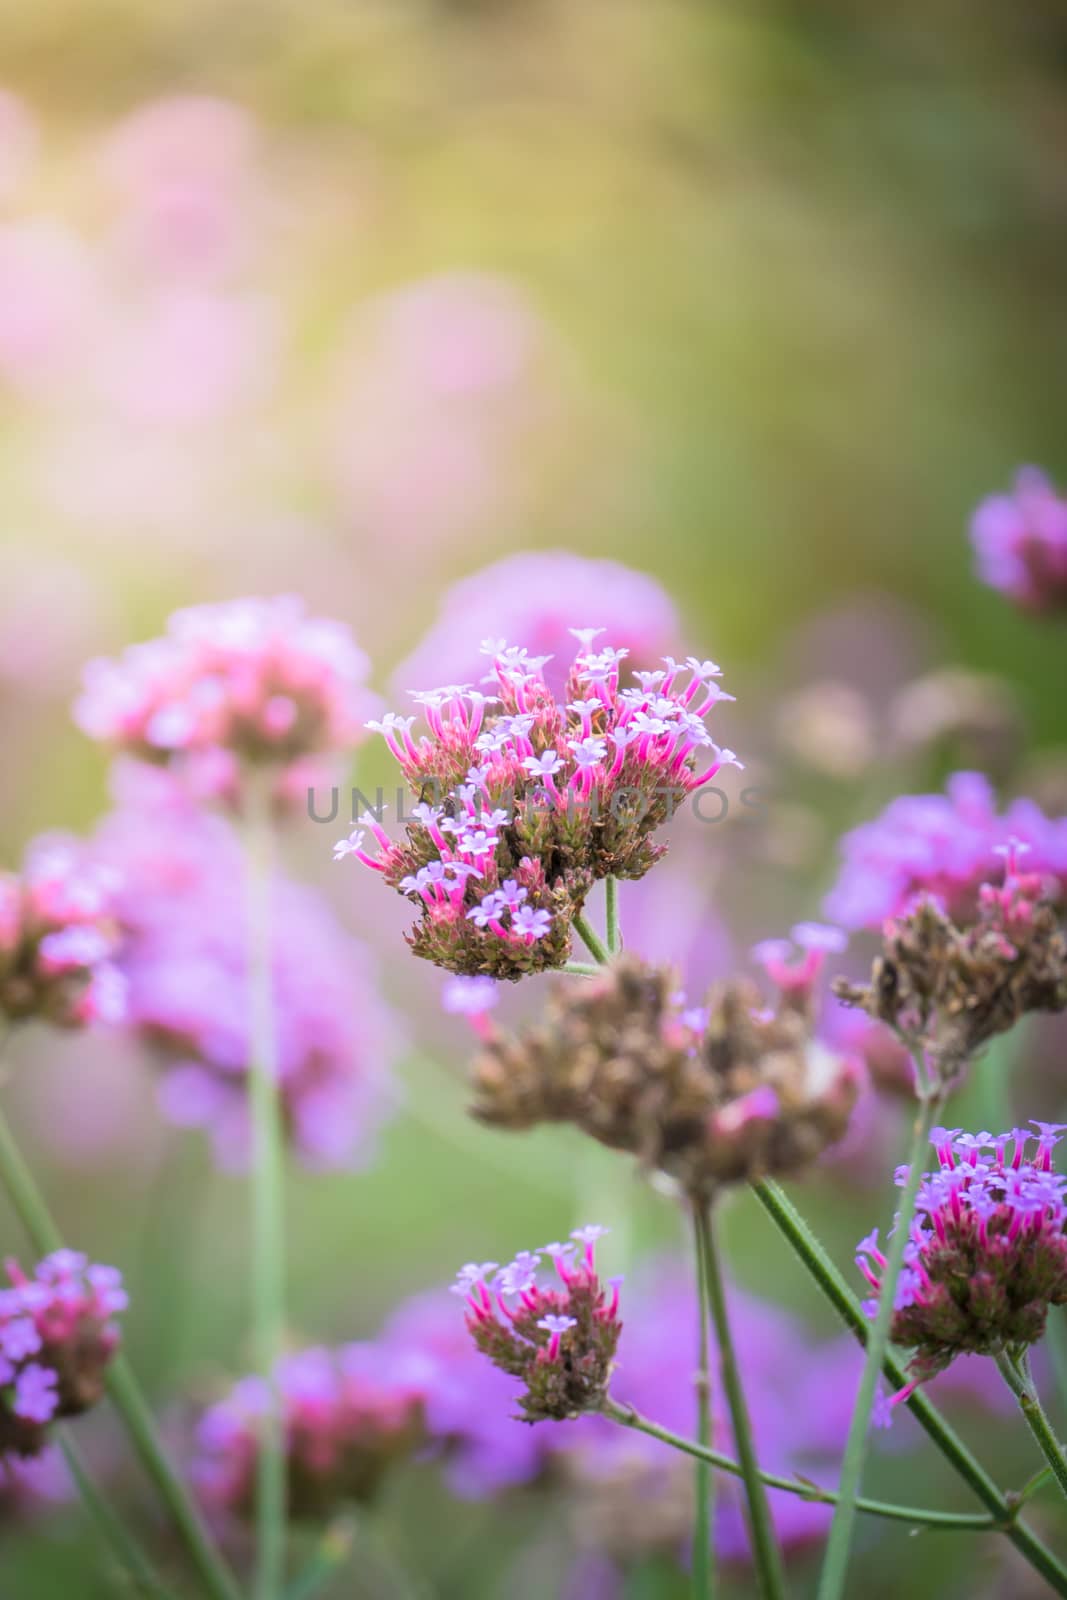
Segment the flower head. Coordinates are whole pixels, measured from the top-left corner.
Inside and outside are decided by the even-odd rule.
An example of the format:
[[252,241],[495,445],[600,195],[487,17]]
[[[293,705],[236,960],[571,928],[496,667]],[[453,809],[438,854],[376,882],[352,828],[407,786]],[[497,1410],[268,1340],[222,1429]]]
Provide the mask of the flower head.
[[[568,1121],[611,1148],[627,1150],[676,1179],[689,1194],[707,1194],[726,1184],[802,1169],[845,1133],[861,1078],[854,1063],[831,1052],[813,1038],[814,1014],[810,984],[801,993],[792,982],[793,968],[776,1008],[768,1010],[758,989],[746,980],[723,984],[712,990],[707,1008],[687,1007],[671,972],[626,956],[582,985],[559,984],[546,1002],[543,1021],[514,1035],[493,1031],[473,1066],[474,1116],[492,1125],[519,1130],[547,1121]],[[585,1232],[573,1237],[588,1244]]]
[[[353,1501],[365,1504],[374,1498],[391,1464],[411,1456],[424,1441],[423,1388],[419,1364],[381,1344],[359,1343],[338,1348],[310,1347],[281,1359],[275,1370],[285,1429],[290,1515],[298,1519],[325,1517]],[[203,1501],[213,1513],[245,1518],[253,1512],[261,1419],[270,1404],[270,1388],[260,1379],[246,1376],[202,1416],[198,1426],[192,1476]]]
[[[415,651],[394,674],[393,685],[402,690],[412,683],[437,677],[458,680],[475,679],[485,671],[484,652],[479,653],[479,642],[489,634],[490,655],[505,647],[505,639],[523,639],[531,656],[546,657],[545,676],[553,695],[563,695],[576,641],[584,652],[595,653],[598,639],[606,637],[627,648],[638,669],[652,666],[678,640],[682,627],[670,597],[656,579],[611,560],[593,560],[564,551],[537,551],[508,556],[459,581],[446,592],[439,616]],[[603,626],[570,627],[567,619],[590,617]]]
[[653,837],[683,798],[736,758],[713,743],[703,721],[721,695],[709,686],[706,665],[680,666],[667,657],[667,670],[652,688],[619,688],[628,650],[580,643],[559,702],[544,676],[544,661],[527,650],[493,640],[489,695],[459,683],[417,695],[429,728],[417,741],[408,726],[388,717],[377,725],[413,789],[421,797],[430,783],[443,803],[428,808],[424,798],[408,823],[405,839],[391,843],[382,832],[377,858],[352,839],[341,842],[337,856],[353,855],[413,901],[419,916],[408,941],[416,953],[456,973],[514,979],[564,962],[568,956],[571,924],[595,880],[607,876],[641,878],[667,849]]
[[30,1278],[14,1260],[5,1265],[11,1286],[0,1290],[0,1462],[6,1453],[21,1457],[38,1455],[48,1440],[48,1425],[53,1419],[74,1416],[90,1408],[102,1394],[104,1370],[119,1344],[119,1330],[113,1318],[127,1307],[120,1273],[114,1268],[90,1265],[84,1256],[64,1249],[41,1260]]
[[[1037,1342],[1043,1336],[1049,1307],[1067,1304],[1067,1177],[1052,1168],[1052,1152],[1064,1129],[1035,1122],[1036,1135],[1024,1129],[973,1136],[938,1128],[931,1135],[940,1168],[922,1181],[895,1298],[891,1336],[894,1343],[915,1350],[907,1369],[912,1380],[895,1401],[969,1351],[992,1356]],[[877,1298],[885,1262],[874,1234],[858,1246],[858,1264]]]
[[85,845],[54,835],[38,840],[29,852],[21,875],[0,874],[0,1015],[15,1021],[37,1016],[65,1028],[122,1020],[125,1007],[125,986],[116,963],[121,941],[116,902],[118,884],[115,874],[92,857]]
[[95,660],[86,668],[83,691],[74,712],[84,732],[142,760],[179,767],[199,789],[239,804],[245,770],[265,768],[274,783],[276,800],[291,799],[295,781],[313,758],[329,755],[355,744],[370,702],[364,686],[369,664],[342,623],[308,617],[299,598],[286,596],[200,606],[173,613],[164,637],[129,648],[119,660]]
[[1047,893],[1058,900],[1067,884],[1067,818],[1049,819],[1032,800],[1016,799],[1000,814],[989,782],[978,773],[958,773],[949,779],[946,794],[899,796],[880,816],[845,835],[841,847],[844,865],[824,907],[832,920],[847,928],[879,928],[886,919],[908,911],[919,893],[935,896],[954,919],[962,923],[973,921],[978,909],[978,891],[995,864],[995,850],[1013,837],[1028,846],[1027,871],[1040,877]]
[[886,921],[882,954],[876,959],[868,986],[840,980],[834,987],[839,998],[887,1024],[912,1053],[920,1050],[943,1084],[953,1082],[965,1065],[991,1038],[1010,1029],[1022,1015],[1034,1011],[1061,1011],[1067,1008],[1067,945],[1053,906],[1043,898],[1041,877],[1019,869],[1024,853],[1017,841],[1008,848],[1007,870],[1002,886],[980,885],[978,921],[959,928],[930,897],[921,897],[910,912]]
[[[126,934],[120,965],[127,985],[129,1024],[160,1073],[159,1100],[165,1115],[178,1126],[206,1128],[222,1166],[241,1168],[249,1155],[248,1075],[250,1062],[247,945],[242,896],[243,868],[240,847],[227,820],[200,809],[165,775],[137,767],[125,774],[117,809],[106,818],[95,841],[99,856],[119,869],[121,882],[116,911]],[[400,1025],[379,998],[376,967],[369,951],[339,925],[320,896],[277,872],[271,882],[271,948],[278,1070],[286,1136],[297,1156],[309,1167],[324,1169],[355,1166],[373,1151],[375,1131],[396,1102],[389,1065]]]
[[970,528],[980,578],[1024,609],[1039,612],[1062,610],[1067,604],[1067,504],[1040,470],[1030,467],[1019,472],[1012,493],[988,498],[978,507]]
[[540,1253],[523,1252],[490,1283],[486,1274],[464,1268],[459,1277],[467,1307],[466,1326],[476,1346],[497,1367],[525,1384],[519,1403],[523,1420],[531,1423],[548,1419],[564,1420],[598,1408],[606,1393],[622,1325],[618,1317],[618,1284],[603,1288],[595,1270],[594,1243],[604,1230],[591,1228],[580,1231],[587,1253],[580,1264],[561,1251],[553,1257],[557,1281],[550,1286],[538,1283],[537,1268]]

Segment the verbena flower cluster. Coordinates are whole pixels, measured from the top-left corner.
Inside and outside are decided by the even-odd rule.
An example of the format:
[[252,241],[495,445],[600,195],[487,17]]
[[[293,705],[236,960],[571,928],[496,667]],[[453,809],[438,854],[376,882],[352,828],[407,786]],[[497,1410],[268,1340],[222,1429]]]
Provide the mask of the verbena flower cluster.
[[[240,845],[227,821],[194,805],[168,776],[133,765],[119,780],[117,809],[102,823],[93,845],[99,857],[119,869],[117,908],[125,933],[121,967],[127,984],[129,1023],[161,1072],[160,1102],[167,1117],[178,1125],[208,1129],[221,1165],[241,1168],[249,1154],[248,1076],[250,1068],[248,957],[243,897],[244,875]],[[379,995],[377,967],[370,952],[342,928],[319,896],[278,872],[270,884],[273,999],[279,1076],[286,1135],[296,1155],[311,1168],[352,1166],[370,1153],[378,1126],[395,1102],[390,1065],[398,1039],[398,1025]]]
[[1067,607],[1067,501],[1058,495],[1044,473],[1030,466],[1019,471],[1011,494],[987,498],[977,509],[970,527],[980,578],[1029,611],[1048,612]]
[[114,1317],[126,1308],[127,1298],[116,1268],[89,1264],[85,1256],[63,1249],[44,1258],[29,1278],[14,1260],[5,1264],[11,1287],[0,1289],[0,1459],[7,1453],[20,1457],[36,1456],[46,1445],[51,1421],[85,1412],[100,1398],[107,1364],[118,1347],[120,1336]]
[[115,908],[116,876],[91,859],[83,845],[62,837],[45,837],[30,849],[21,875],[0,873],[0,1016],[14,1022],[36,1017],[69,1029],[95,1022],[118,1022],[125,1010],[125,987],[116,963],[121,937]]
[[[603,1287],[595,1269],[595,1244],[608,1230],[591,1224],[572,1233],[572,1243],[551,1243],[536,1251],[524,1251],[502,1269],[495,1263],[469,1264],[460,1270],[455,1290],[466,1300],[466,1325],[477,1348],[498,1367],[524,1385],[518,1401],[523,1420],[531,1423],[548,1419],[564,1420],[599,1408],[606,1395],[622,1325],[618,1315],[620,1278]],[[538,1271],[544,1256],[552,1260],[557,1280],[550,1288],[538,1281]]]
[[946,794],[898,796],[881,815],[846,834],[841,843],[843,866],[837,882],[826,901],[826,914],[836,923],[849,928],[879,928],[886,918],[906,913],[917,893],[933,894],[957,922],[969,922],[977,913],[979,888],[988,878],[997,848],[1012,836],[1028,847],[1028,871],[1040,876],[1051,899],[1061,900],[1067,887],[1067,818],[1049,819],[1032,800],[1017,798],[1000,814],[989,780],[977,773],[965,772],[949,778]]
[[[940,1170],[924,1177],[905,1249],[905,1262],[895,1296],[891,1335],[894,1343],[914,1350],[908,1369],[913,1381],[894,1398],[898,1402],[965,1352],[994,1356],[1038,1341],[1044,1333],[1049,1307],[1067,1304],[1067,1176],[1052,1169],[1052,1152],[1064,1130],[1061,1126],[1035,1121],[1036,1135],[1021,1127],[999,1135],[938,1128],[931,1133]],[[877,1297],[886,1261],[878,1246],[877,1230],[859,1244],[857,1262]],[[1027,1156],[1028,1142],[1037,1139],[1033,1156]],[[878,1303],[875,1299],[866,1307],[873,1315]]]
[[131,647],[116,661],[102,659],[89,663],[74,714],[83,731],[121,751],[155,763],[178,763],[202,792],[239,804],[243,768],[267,768],[275,778],[277,800],[296,798],[311,759],[354,745],[371,702],[364,685],[370,664],[343,624],[307,616],[300,598],[284,596],[267,599],[252,598],[180,610],[172,615],[164,637]]
[[[689,1195],[708,1195],[725,1185],[801,1170],[844,1134],[862,1077],[854,1061],[833,1054],[814,1038],[813,983],[825,951],[811,948],[799,963],[788,962],[778,941],[762,951],[784,988],[777,1007],[769,1011],[759,987],[744,979],[714,987],[705,1006],[689,1006],[676,991],[672,973],[625,955],[588,982],[557,984],[544,1006],[544,1020],[512,1036],[494,1030],[473,1065],[474,1116],[494,1126],[519,1130],[546,1121],[569,1121],[609,1147],[625,1150],[672,1176]],[[820,944],[826,932],[802,927],[796,931]]]
[[875,961],[869,985],[855,985],[840,979],[834,986],[838,996],[888,1025],[911,1050],[921,1050],[941,1081],[949,1083],[990,1039],[1011,1029],[1023,1015],[1035,1011],[1057,1012],[1067,1008],[1067,945],[1054,908],[1044,899],[1041,875],[1019,870],[1025,848],[1016,841],[1006,847],[1006,876],[1001,888],[985,882],[978,891],[978,920],[961,930],[932,899],[921,897],[911,912],[886,921],[882,952]]
[[[544,680],[545,659],[491,640],[484,647],[492,662],[491,694],[464,684],[416,694],[429,726],[428,736],[412,737],[415,718],[392,715],[369,725],[381,731],[418,799],[401,842],[391,841],[381,823],[368,815],[336,852],[339,859],[351,854],[376,870],[418,908],[418,921],[407,939],[415,953],[457,973],[516,979],[534,971],[562,965],[569,953],[571,924],[595,881],[606,876],[640,878],[667,849],[651,837],[687,795],[737,758],[714,744],[703,719],[724,695],[715,682],[720,670],[711,662],[667,660],[662,670],[636,673],[633,686],[620,686],[626,650],[597,646],[598,629],[572,630],[580,642],[561,705]],[[362,847],[369,826],[381,849],[376,858]]]
[[[365,1504],[374,1498],[390,1466],[411,1456],[425,1439],[422,1389],[410,1362],[379,1345],[354,1343],[335,1349],[315,1346],[284,1357],[273,1374],[280,1397],[287,1465],[289,1515],[295,1519],[323,1518],[353,1502]],[[253,1510],[261,1424],[271,1405],[271,1387],[262,1377],[243,1377],[226,1397],[206,1411],[198,1424],[192,1479],[206,1507],[216,1515],[244,1518]]]

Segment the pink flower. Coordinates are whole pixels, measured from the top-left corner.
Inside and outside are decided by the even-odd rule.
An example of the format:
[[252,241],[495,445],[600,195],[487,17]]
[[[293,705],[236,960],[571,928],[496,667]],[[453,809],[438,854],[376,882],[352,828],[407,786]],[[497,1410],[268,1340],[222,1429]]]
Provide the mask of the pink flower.
[[15,1022],[36,1016],[64,1028],[121,1021],[125,1012],[125,984],[116,963],[122,938],[116,912],[117,881],[115,874],[96,861],[81,843],[59,835],[40,838],[30,849],[21,875],[0,874],[0,1014]]
[[152,268],[184,273],[214,274],[231,269],[241,258],[260,199],[254,172],[256,131],[248,113],[234,103],[199,95],[175,95],[144,104],[114,128],[103,148],[100,167],[122,206],[121,233],[131,253]]
[[568,955],[570,926],[593,882],[610,874],[629,879],[641,878],[666,850],[652,838],[685,798],[738,758],[716,745],[705,724],[710,711],[724,698],[715,663],[664,657],[664,670],[634,673],[635,683],[623,685],[628,650],[603,645],[599,628],[570,630],[578,642],[560,704],[544,677],[546,658],[495,639],[482,644],[492,670],[484,680],[489,692],[462,682],[415,694],[429,730],[416,741],[411,720],[391,714],[367,725],[380,732],[420,802],[410,812],[405,841],[393,843],[379,823],[372,828],[381,853],[364,849],[364,826],[336,846],[335,860],[353,856],[413,902],[420,916],[409,941],[417,954],[461,975],[511,978],[563,964]]
[[14,1260],[5,1264],[12,1287],[0,1289],[0,1462],[7,1451],[19,1456],[36,1456],[47,1444],[47,1426],[55,1418],[72,1417],[90,1408],[101,1396],[105,1369],[121,1339],[114,1318],[126,1309],[127,1301],[120,1273],[112,1267],[90,1265],[84,1256],[64,1248],[41,1260],[31,1279]]
[[[121,967],[127,983],[130,1026],[161,1070],[160,1101],[165,1115],[178,1126],[206,1128],[222,1165],[241,1168],[248,1162],[249,1014],[243,859],[237,840],[223,818],[202,812],[165,774],[140,769],[123,775],[119,809],[106,820],[95,843],[98,856],[120,869],[122,888],[117,909],[126,934]],[[352,1167],[368,1157],[378,1125],[396,1101],[388,1065],[397,1045],[398,1023],[378,997],[378,970],[369,952],[340,927],[318,895],[277,874],[272,882],[272,954],[279,1071],[287,1134],[300,1160],[314,1168]]]
[[239,804],[244,768],[265,767],[275,775],[277,798],[285,799],[285,774],[309,757],[335,753],[356,743],[369,701],[364,685],[369,663],[344,625],[307,616],[298,597],[286,596],[201,606],[173,613],[164,637],[128,649],[119,660],[95,660],[87,666],[75,714],[83,732],[151,762],[181,764],[195,786]]
[[1019,471],[1012,494],[988,498],[978,507],[970,527],[980,578],[1029,611],[1046,612],[1067,608],[1067,500],[1057,495],[1046,476],[1030,466]]
[[995,873],[998,851],[1012,836],[1027,847],[1026,871],[1038,876],[1055,898],[1067,880],[1067,819],[1048,819],[1033,801],[1019,797],[1000,814],[990,783],[979,773],[958,773],[949,779],[946,794],[899,796],[879,817],[845,834],[841,844],[843,863],[839,877],[824,905],[829,918],[847,928],[879,928],[886,918],[904,915],[919,894],[933,895],[956,922],[974,920],[979,886]]
[[533,656],[549,656],[544,675],[554,694],[561,697],[575,644],[570,630],[576,619],[595,618],[615,644],[628,650],[632,668],[652,667],[678,643],[682,628],[672,601],[656,579],[611,560],[592,560],[564,551],[526,552],[504,558],[463,579],[447,590],[437,619],[415,651],[394,671],[393,683],[398,692],[425,681],[477,681],[486,669],[480,641],[493,634],[523,640]]

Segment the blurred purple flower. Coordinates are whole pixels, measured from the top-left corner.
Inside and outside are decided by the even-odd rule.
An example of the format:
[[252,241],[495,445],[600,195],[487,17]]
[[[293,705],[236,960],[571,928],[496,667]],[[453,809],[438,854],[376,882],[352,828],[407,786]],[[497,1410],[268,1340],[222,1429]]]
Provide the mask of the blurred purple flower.
[[[201,812],[163,773],[132,768],[122,777],[117,810],[104,822],[96,843],[101,859],[120,867],[123,881],[119,912],[128,936],[121,965],[128,981],[130,1024],[160,1058],[164,1073],[160,1094],[164,1112],[175,1124],[209,1128],[220,1163],[239,1166],[247,1160],[249,1129],[246,1099],[249,1041],[242,856],[236,838],[222,818]],[[273,968],[281,1084],[287,1127],[296,1152],[311,1167],[339,1167],[366,1159],[372,1135],[395,1099],[388,1063],[398,1044],[398,1023],[379,998],[377,968],[369,952],[338,925],[317,894],[277,874],[273,883]]]
[[978,885],[999,874],[999,852],[1013,837],[1027,847],[1025,871],[1041,876],[1054,896],[1067,879],[1067,818],[1049,819],[1032,800],[1017,798],[999,815],[992,787],[981,774],[963,772],[948,779],[946,794],[908,795],[895,798],[879,817],[852,830],[841,841],[842,866],[837,882],[825,900],[826,914],[847,928],[878,928],[886,918],[902,914],[919,892],[934,895],[957,922],[974,916]]
[[1021,469],[1010,494],[990,497],[979,505],[971,523],[971,538],[976,553],[978,573],[983,580],[1029,611],[1046,612],[1067,608],[1067,501],[1058,495],[1045,475],[1034,467]]
[[662,655],[677,647],[681,626],[674,604],[656,579],[614,561],[590,559],[564,551],[524,552],[504,558],[455,583],[445,593],[439,616],[417,648],[393,673],[394,690],[402,694],[425,683],[477,681],[486,674],[486,659],[479,646],[487,636],[521,640],[532,656],[552,656],[544,675],[554,695],[561,696],[575,647],[571,629],[591,623],[603,628],[614,645],[629,651],[629,667],[638,669],[659,666]]

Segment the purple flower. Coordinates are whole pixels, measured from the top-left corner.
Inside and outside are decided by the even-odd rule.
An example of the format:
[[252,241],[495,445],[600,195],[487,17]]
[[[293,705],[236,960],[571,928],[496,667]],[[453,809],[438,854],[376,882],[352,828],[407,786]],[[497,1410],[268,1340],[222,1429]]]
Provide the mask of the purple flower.
[[[607,631],[643,666],[656,661],[680,636],[680,623],[672,601],[655,579],[613,561],[591,560],[566,551],[526,552],[498,561],[454,585],[446,594],[439,619],[412,656],[397,669],[393,682],[401,687],[439,677],[475,677],[485,670],[477,647],[484,634],[526,641],[532,654],[552,657],[548,681],[555,694],[563,693],[574,640],[588,653],[596,636]],[[603,628],[570,627],[568,619],[591,614],[603,620]]]
[[21,1420],[44,1424],[50,1421],[57,1411],[59,1404],[57,1373],[36,1363],[32,1363],[22,1368],[15,1379],[14,1394],[11,1404],[12,1413]]
[[[118,912],[128,933],[121,966],[127,981],[131,1027],[161,1071],[160,1101],[166,1116],[180,1126],[208,1128],[221,1164],[240,1168],[248,1157],[249,1125],[246,1095],[249,1063],[247,943],[242,894],[244,867],[238,842],[226,822],[199,809],[163,774],[126,773],[117,810],[105,821],[98,839],[99,854],[123,870]],[[379,999],[377,966],[367,950],[340,927],[320,897],[278,874],[271,885],[271,941],[279,1075],[288,1136],[301,1159],[312,1168],[346,1167],[366,1158],[379,1123],[396,1102],[388,1065],[399,1035],[399,1024]]]
[[1024,609],[1043,613],[1067,607],[1067,502],[1055,492],[1045,475],[1031,466],[1020,470],[1011,495],[990,497],[979,506],[971,524],[971,538],[975,550],[979,575],[983,581],[1002,592]]
[[[1067,1304],[1067,1176],[1051,1169],[1052,1150],[1060,1132],[1058,1125],[1035,1123],[1038,1133],[1035,1155],[1026,1157],[1030,1135],[1019,1129],[1000,1135],[934,1131],[931,1138],[939,1160],[939,1170],[923,1178],[905,1250],[905,1268],[897,1288],[891,1334],[894,1343],[915,1349],[908,1369],[911,1381],[893,1400],[894,1405],[966,1352],[996,1356],[1004,1348],[1033,1344],[1043,1336],[1049,1307]],[[885,1263],[872,1234],[859,1245],[858,1266],[877,1297]]]
[[1055,898],[1067,880],[1067,819],[1048,819],[1032,800],[1016,799],[1000,814],[989,782],[978,773],[958,773],[948,780],[946,795],[900,796],[880,816],[845,835],[841,843],[843,865],[836,884],[826,900],[825,909],[832,920],[848,928],[879,928],[885,919],[905,913],[920,893],[939,899],[955,921],[974,920],[979,885],[997,876],[996,851],[1013,837],[1027,845],[1026,873],[1038,875]]

